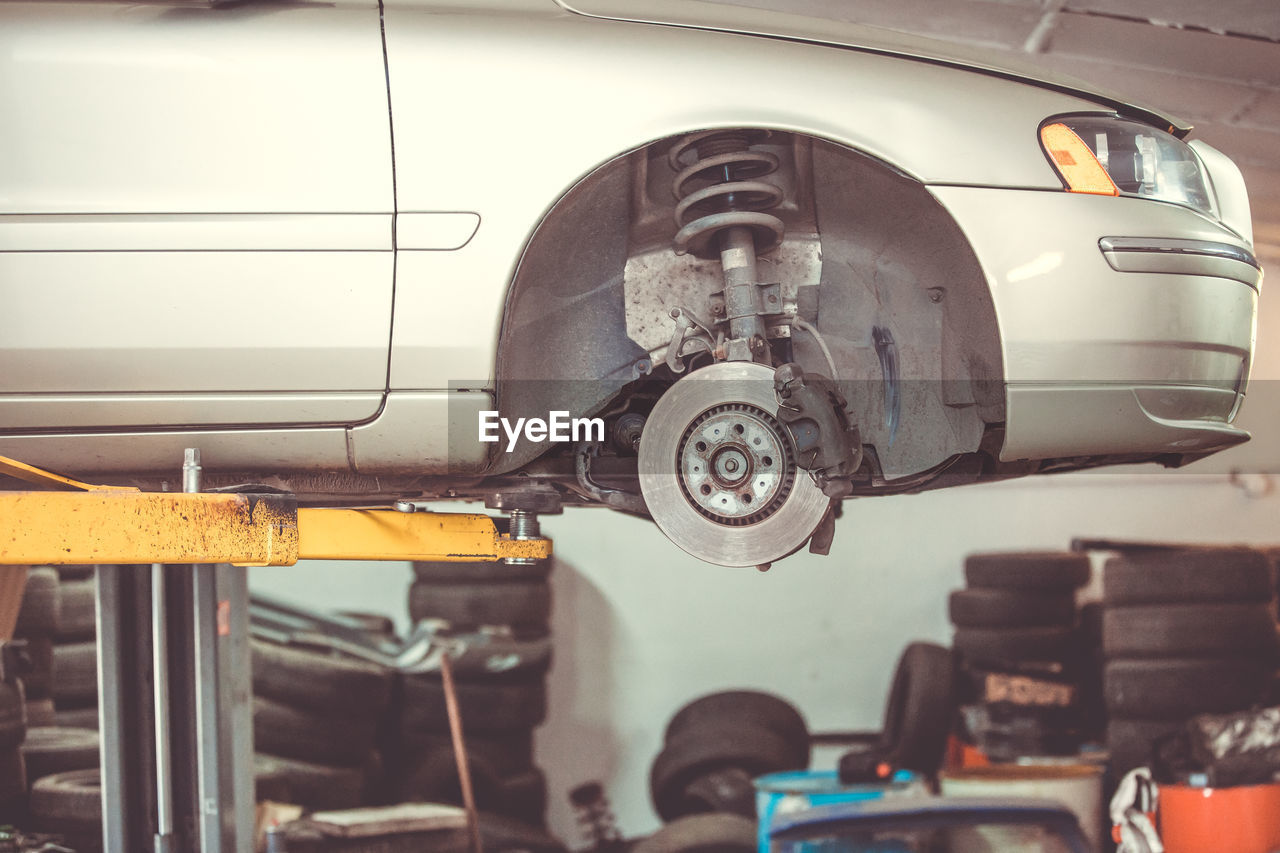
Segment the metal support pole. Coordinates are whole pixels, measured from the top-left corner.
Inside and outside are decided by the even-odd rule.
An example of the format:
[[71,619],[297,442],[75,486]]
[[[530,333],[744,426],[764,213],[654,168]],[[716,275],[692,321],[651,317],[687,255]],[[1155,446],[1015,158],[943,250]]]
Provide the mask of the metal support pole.
[[247,568],[221,564],[218,568],[218,592],[225,621],[220,619],[219,692],[221,711],[222,741],[226,748],[221,777],[225,801],[229,806],[224,813],[233,834],[235,851],[249,851],[253,849],[255,818],[255,800],[253,766],[252,674],[250,640],[250,598]]
[[[197,564],[192,567],[192,616],[195,668],[196,765],[197,821],[201,853],[242,853],[253,849],[253,808],[251,687],[248,636],[249,595],[246,569],[227,565]],[[184,492],[200,491],[201,461],[198,449],[187,449],[183,469]]]
[[[191,600],[195,660],[196,784],[198,836],[202,853],[232,853],[234,847],[224,848],[223,814],[224,810],[220,780],[220,758],[223,753],[218,698],[218,606],[216,565],[195,563],[192,567],[193,587]],[[183,468],[183,492],[199,492],[202,473],[200,450],[188,448],[185,453]]]
[[165,566],[157,563],[151,566],[151,603],[153,670],[154,674],[153,695],[155,728],[156,774],[156,830],[154,842],[155,853],[172,853],[174,842],[174,808],[172,774],[168,663],[168,653]]
[[122,568],[115,565],[99,565],[95,571],[95,589],[97,624],[98,706],[100,741],[100,781],[101,785],[104,851],[128,850],[128,822],[134,813],[134,804],[129,801],[123,731],[127,701],[121,670],[121,651],[124,645],[121,628],[122,594]]
[[134,565],[98,565],[95,574],[99,700],[100,756],[104,850],[115,851],[147,850],[155,833],[151,809],[155,765],[152,750],[152,635],[147,621],[151,611],[150,575],[136,570]]

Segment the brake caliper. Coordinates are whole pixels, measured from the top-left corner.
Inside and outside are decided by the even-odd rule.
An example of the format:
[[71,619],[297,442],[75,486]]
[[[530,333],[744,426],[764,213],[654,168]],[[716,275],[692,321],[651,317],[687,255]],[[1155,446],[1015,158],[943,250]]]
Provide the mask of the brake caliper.
[[833,499],[843,498],[852,493],[852,479],[862,460],[862,445],[859,430],[847,411],[847,402],[832,379],[820,374],[804,372],[800,364],[788,363],[777,368],[774,375],[774,388],[779,407],[777,418],[789,433],[796,447],[798,467],[807,470],[824,494]]

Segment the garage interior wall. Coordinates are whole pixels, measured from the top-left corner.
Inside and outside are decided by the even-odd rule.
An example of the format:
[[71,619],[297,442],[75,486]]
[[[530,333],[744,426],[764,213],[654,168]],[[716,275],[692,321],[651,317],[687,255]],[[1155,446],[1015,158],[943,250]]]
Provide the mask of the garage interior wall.
[[[626,836],[648,833],[659,824],[648,803],[648,770],[671,712],[698,694],[726,687],[758,687],[796,702],[816,731],[877,728],[895,657],[911,639],[950,642],[945,596],[961,584],[964,555],[983,550],[1066,548],[1073,536],[1225,543],[1280,544],[1280,306],[1264,288],[1251,393],[1239,423],[1255,433],[1255,441],[1177,472],[1145,467],[1048,477],[847,503],[830,557],[796,555],[763,573],[707,566],[682,553],[648,523],[602,510],[580,509],[544,519],[544,531],[555,539],[553,641],[549,720],[537,733],[537,758],[549,777],[551,829],[573,846],[580,841],[566,791],[587,779],[604,782]],[[1038,56],[1047,65],[1143,98],[1196,120],[1200,136],[1235,158],[1249,180],[1259,251],[1272,274],[1280,274],[1280,25],[1271,0],[1208,4],[1196,2],[989,0],[868,0],[855,4],[793,0],[788,10],[877,24]],[[323,609],[359,609],[386,612],[407,628],[406,598],[411,574],[406,564],[309,563],[290,568],[254,570],[252,588]],[[1162,18],[1181,27],[1145,22],[1146,6],[1158,6]],[[784,7],[780,1],[756,0],[750,4]]]

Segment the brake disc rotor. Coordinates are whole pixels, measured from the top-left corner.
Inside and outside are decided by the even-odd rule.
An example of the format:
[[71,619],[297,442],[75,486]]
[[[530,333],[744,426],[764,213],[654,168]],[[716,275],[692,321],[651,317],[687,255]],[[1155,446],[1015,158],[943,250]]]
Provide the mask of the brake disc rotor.
[[797,470],[792,440],[773,415],[777,405],[773,390],[773,371],[764,365],[742,362],[721,362],[702,369],[677,382],[659,399],[646,423],[639,449],[640,486],[650,513],[661,530],[682,549],[701,560],[725,566],[754,566],[780,559],[804,544],[822,519],[830,502],[805,471]]

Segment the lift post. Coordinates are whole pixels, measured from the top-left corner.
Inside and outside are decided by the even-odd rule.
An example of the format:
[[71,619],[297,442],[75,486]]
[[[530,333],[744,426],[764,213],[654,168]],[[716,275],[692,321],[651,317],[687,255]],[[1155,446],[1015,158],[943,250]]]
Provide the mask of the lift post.
[[409,502],[387,509],[298,508],[296,496],[260,488],[200,493],[200,452],[188,449],[181,492],[146,492],[133,488],[84,483],[0,456],[0,474],[40,487],[40,491],[0,491],[0,565],[99,564],[96,582],[104,845],[107,850],[151,849],[159,853],[238,853],[252,850],[252,768],[247,566],[286,566],[307,559],[401,561],[522,562],[550,557],[551,547],[527,513],[506,534],[485,514],[420,512]]

